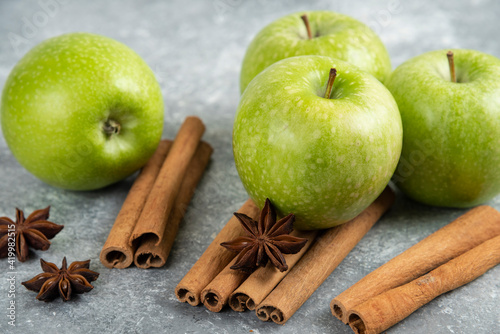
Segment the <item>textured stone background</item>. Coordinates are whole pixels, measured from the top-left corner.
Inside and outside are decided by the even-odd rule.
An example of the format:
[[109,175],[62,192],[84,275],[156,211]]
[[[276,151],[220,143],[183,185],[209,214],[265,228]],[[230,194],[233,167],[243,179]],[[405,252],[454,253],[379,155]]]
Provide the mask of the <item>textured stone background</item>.
[[[186,115],[199,115],[207,125],[206,139],[215,149],[213,160],[195,195],[166,266],[156,270],[108,270],[100,264],[98,255],[131,184],[132,178],[100,191],[81,193],[55,189],[35,179],[16,162],[2,138],[0,142],[0,215],[13,216],[15,206],[30,211],[51,204],[53,221],[67,226],[54,240],[49,251],[34,253],[28,262],[17,264],[16,288],[17,326],[14,330],[7,325],[7,261],[0,261],[0,332],[31,333],[47,332],[54,333],[106,332],[115,333],[250,333],[350,333],[350,329],[331,316],[328,305],[331,299],[374,269],[460,215],[463,211],[422,206],[399,195],[393,210],[377,224],[285,326],[261,322],[251,313],[237,313],[227,310],[214,315],[202,307],[193,308],[176,300],[172,291],[230,216],[247,198],[234,166],[231,147],[232,120],[239,99],[238,80],[240,65],[247,45],[260,28],[275,19],[292,12],[313,9],[330,9],[350,15],[370,25],[381,37],[388,49],[394,66],[425,51],[453,47],[477,49],[500,57],[498,39],[500,2],[479,0],[455,2],[445,1],[403,2],[395,13],[389,11],[391,1],[245,1],[239,0],[179,1],[66,1],[31,35],[24,35],[29,42],[16,50],[7,39],[10,32],[23,36],[23,19],[32,22],[42,9],[39,1],[0,1],[0,89],[9,72],[27,49],[47,38],[71,31],[85,31],[103,34],[123,42],[139,53],[155,72],[161,84],[166,104],[164,137],[172,138]],[[438,298],[389,330],[388,333],[461,333],[500,332],[500,266],[470,284]],[[27,291],[19,283],[39,272],[39,257],[59,264],[65,254],[70,261],[91,258],[91,268],[101,273],[93,291],[67,303],[57,301],[47,304],[35,300],[35,293]],[[488,204],[500,209],[500,196]]]

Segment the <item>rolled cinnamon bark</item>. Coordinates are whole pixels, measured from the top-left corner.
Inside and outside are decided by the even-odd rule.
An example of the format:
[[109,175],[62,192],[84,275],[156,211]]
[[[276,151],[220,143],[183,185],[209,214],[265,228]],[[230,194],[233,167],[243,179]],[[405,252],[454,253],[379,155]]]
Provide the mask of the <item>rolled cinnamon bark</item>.
[[[235,263],[236,259],[233,259],[203,290],[201,294],[201,301],[211,312],[220,312],[227,303],[231,295],[242,283],[244,284],[252,277],[251,281],[243,289],[243,291],[248,291],[252,294],[259,290],[267,290],[266,296],[291,269],[309,246],[314,238],[315,232],[305,232],[293,231],[292,235],[303,237],[310,236],[306,245],[302,248],[300,252],[296,254],[287,254],[286,259],[289,269],[284,272],[280,272],[274,267],[269,265],[263,268],[260,268],[250,276],[246,273],[229,268]],[[241,300],[242,295],[235,297],[237,301]],[[260,269],[264,269],[264,273],[260,272]]]
[[135,245],[130,245],[129,240],[133,230],[141,213],[147,198],[152,188],[158,174],[171,146],[172,142],[167,140],[162,140],[159,144],[154,154],[142,169],[132,186],[126,198],[104,245],[100,254],[100,260],[107,268],[126,268],[131,265],[134,259]]
[[190,161],[194,155],[205,129],[204,125],[199,118],[190,116],[186,118],[179,131],[173,143],[169,153],[160,171],[152,189],[147,199],[141,214],[130,238],[129,244],[142,243],[139,239],[144,238],[154,240],[156,245],[160,245],[162,240],[167,220],[172,210],[175,199],[180,191],[180,187]]
[[419,308],[438,296],[461,286],[477,278],[496,265],[500,263],[500,235],[488,240],[426,274],[404,285],[394,288],[376,296],[354,307],[348,314],[348,323],[356,334],[373,334],[380,333],[402,320]]
[[259,319],[266,321],[271,320],[279,324],[284,324],[301,306],[333,271],[375,223],[393,204],[395,196],[392,190],[388,186],[379,197],[366,209],[354,219],[346,223],[328,230],[316,240],[314,244],[281,282],[257,308],[256,313]]
[[[199,304],[201,291],[218,275],[236,255],[236,254],[220,246],[221,243],[245,235],[245,232],[237,218],[233,216],[230,219],[201,256],[189,271],[179,283],[175,289],[175,293],[178,299],[182,302],[187,302],[194,307]],[[237,212],[245,214],[253,219],[257,219],[259,212],[258,208],[251,199],[248,199]]]
[[201,291],[201,300],[207,309],[213,312],[220,312],[227,302],[231,293],[250,275],[248,273],[238,270],[234,270],[230,268],[236,261],[236,257]]
[[427,237],[366,276],[332,300],[330,305],[332,314],[344,322],[348,322],[348,311],[367,300],[393,288],[409,282],[457,256],[471,249],[485,241],[500,234],[500,212],[488,206],[478,206]]
[[254,272],[230,295],[228,303],[231,308],[235,311],[242,312],[248,309],[253,311],[290,271],[309,248],[318,233],[317,231],[301,231],[295,230],[290,234],[297,237],[304,238],[308,240],[304,247],[298,253],[285,255],[286,262],[289,268],[286,272],[281,272],[274,267],[271,263],[264,267],[259,268]]
[[140,268],[146,269],[150,267],[161,267],[165,264],[173,244],[179,228],[180,223],[195,191],[197,185],[200,180],[209,161],[213,150],[210,145],[202,141],[198,146],[194,156],[189,164],[186,174],[182,182],[179,193],[175,201],[172,211],[166,225],[163,235],[161,243],[157,245],[154,238],[143,238],[135,253],[134,260],[135,265]]

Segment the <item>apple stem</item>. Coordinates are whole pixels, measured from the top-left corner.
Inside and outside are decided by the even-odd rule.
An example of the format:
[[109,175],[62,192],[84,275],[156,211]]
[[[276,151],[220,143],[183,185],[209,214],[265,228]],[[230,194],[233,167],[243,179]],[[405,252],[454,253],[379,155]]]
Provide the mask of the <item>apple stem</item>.
[[120,132],[121,128],[121,127],[120,123],[110,119],[107,119],[103,126],[103,131],[109,136],[114,135],[112,134],[117,134]]
[[447,55],[448,59],[449,66],[451,78],[451,81],[456,83],[457,82],[456,79],[455,69],[454,62],[454,56],[452,51],[448,51]]
[[329,75],[329,77],[325,94],[324,98],[329,99],[332,91],[333,86],[337,73],[336,69],[335,68],[331,68]]
[[312,34],[308,18],[306,14],[305,14],[301,16],[301,18],[303,21],[306,27],[308,36],[308,39],[313,39]]

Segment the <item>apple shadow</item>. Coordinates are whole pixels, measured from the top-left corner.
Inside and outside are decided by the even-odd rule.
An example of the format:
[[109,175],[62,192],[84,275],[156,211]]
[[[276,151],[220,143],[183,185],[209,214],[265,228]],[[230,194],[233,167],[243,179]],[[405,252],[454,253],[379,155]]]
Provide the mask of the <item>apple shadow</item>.
[[139,171],[138,171],[124,179],[99,189],[93,190],[81,191],[73,190],[69,190],[63,189],[63,191],[69,194],[74,195],[82,198],[93,199],[97,196],[101,197],[102,196],[107,196],[111,194],[122,193],[128,194],[128,190],[129,191],[138,175]]
[[386,217],[391,217],[391,220],[398,220],[398,218],[404,218],[409,219],[417,223],[424,223],[427,221],[432,221],[444,217],[452,217],[461,215],[473,208],[469,208],[464,209],[460,208],[441,207],[424,204],[417,201],[409,197],[396,187],[391,185],[396,194],[396,200],[393,206],[386,215]]

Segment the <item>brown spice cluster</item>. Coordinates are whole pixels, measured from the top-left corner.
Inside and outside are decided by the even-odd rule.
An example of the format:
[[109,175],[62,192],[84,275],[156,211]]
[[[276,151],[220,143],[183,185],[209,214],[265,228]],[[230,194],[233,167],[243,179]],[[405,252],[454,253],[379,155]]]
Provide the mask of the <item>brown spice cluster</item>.
[[62,267],[58,268],[54,263],[47,262],[42,259],[40,260],[43,273],[37,275],[31,279],[22,283],[27,289],[38,292],[36,299],[47,302],[51,301],[59,296],[65,301],[70,300],[73,294],[80,294],[91,291],[93,287],[89,282],[95,281],[100,274],[89,269],[90,260],[72,262],[68,268],[66,257],[64,257],[62,263]]
[[0,258],[8,257],[10,252],[9,248],[14,248],[16,256],[20,262],[26,261],[29,256],[29,248],[45,251],[50,247],[51,243],[48,239],[51,239],[63,229],[64,225],[59,225],[52,222],[48,221],[49,217],[50,206],[45,209],[37,210],[32,213],[25,219],[23,211],[16,208],[16,222],[7,217],[0,217]]
[[252,272],[255,268],[267,266],[268,260],[282,272],[288,270],[288,266],[283,255],[284,254],[295,254],[299,252],[307,242],[307,239],[289,235],[293,230],[293,224],[296,218],[292,213],[277,221],[275,208],[271,203],[269,199],[266,199],[265,205],[262,211],[258,222],[246,215],[241,213],[234,213],[234,216],[239,220],[247,235],[235,239],[231,241],[222,243],[221,245],[231,251],[239,253],[235,263],[230,268],[247,272]]

